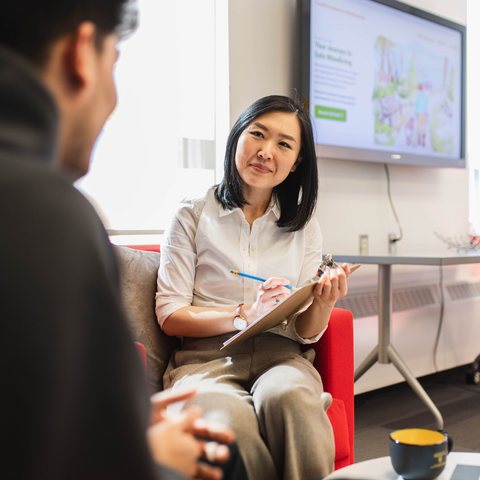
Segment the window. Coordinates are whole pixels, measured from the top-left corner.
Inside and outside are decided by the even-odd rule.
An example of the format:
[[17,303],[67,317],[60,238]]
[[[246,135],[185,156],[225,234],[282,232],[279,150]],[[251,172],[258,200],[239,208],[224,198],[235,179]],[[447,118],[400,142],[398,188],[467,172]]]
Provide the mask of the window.
[[161,233],[167,226],[171,215],[181,199],[199,192],[205,192],[208,187],[219,182],[223,174],[223,153],[229,130],[228,63],[228,3],[224,0],[178,0],[166,2],[155,0],[139,0],[139,27],[133,36],[119,45],[120,56],[115,72],[119,103],[101,133],[93,151],[90,172],[75,185],[94,203],[110,234]]

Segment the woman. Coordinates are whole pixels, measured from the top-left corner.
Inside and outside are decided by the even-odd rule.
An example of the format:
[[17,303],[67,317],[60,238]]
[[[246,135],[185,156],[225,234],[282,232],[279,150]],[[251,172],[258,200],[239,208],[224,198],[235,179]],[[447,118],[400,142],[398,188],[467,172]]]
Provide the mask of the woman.
[[[313,303],[304,311],[289,318],[282,324],[239,345],[220,351],[224,341],[266,312],[290,293],[285,285],[301,286],[316,273],[321,260],[322,237],[317,220],[313,216],[317,195],[318,182],[315,151],[310,118],[297,102],[286,97],[270,96],[258,100],[243,112],[231,131],[226,148],[224,180],[201,198],[183,201],[165,237],[159,270],[156,310],[159,323],[166,334],[183,337],[182,348],[174,352],[164,378],[164,387],[199,386],[195,402],[203,407],[206,417],[228,424],[235,430],[239,448],[251,479],[294,479],[323,477],[333,469],[334,455],[333,434],[323,405],[321,380],[313,365],[314,351],[301,352],[300,344],[316,343],[325,330],[335,301],[346,294],[349,269],[345,264],[341,269],[327,271],[315,287]],[[257,281],[232,275],[230,269],[269,279],[259,286]]]

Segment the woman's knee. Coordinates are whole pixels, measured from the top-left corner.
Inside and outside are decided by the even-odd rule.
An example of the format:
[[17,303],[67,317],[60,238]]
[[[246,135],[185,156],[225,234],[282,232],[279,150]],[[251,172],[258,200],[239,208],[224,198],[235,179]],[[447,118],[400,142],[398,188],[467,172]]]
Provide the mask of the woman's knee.
[[239,395],[220,391],[200,391],[197,395],[186,403],[185,407],[192,405],[199,405],[203,410],[203,416],[210,420],[216,421],[229,426],[235,431],[237,435],[243,432],[251,431],[251,429],[258,429],[257,418],[250,397],[243,398]]

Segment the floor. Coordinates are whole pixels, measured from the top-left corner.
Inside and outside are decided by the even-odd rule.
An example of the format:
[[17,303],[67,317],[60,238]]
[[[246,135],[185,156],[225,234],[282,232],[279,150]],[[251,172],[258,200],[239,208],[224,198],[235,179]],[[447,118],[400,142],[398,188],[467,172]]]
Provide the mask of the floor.
[[[436,429],[433,416],[406,383],[396,385],[355,396],[355,462],[389,455],[389,433],[397,429],[414,427]],[[465,382],[466,372],[470,365],[460,367],[420,378],[420,382],[440,411],[444,419],[445,429],[453,438],[454,444],[453,451],[480,452],[480,385],[470,385]]]

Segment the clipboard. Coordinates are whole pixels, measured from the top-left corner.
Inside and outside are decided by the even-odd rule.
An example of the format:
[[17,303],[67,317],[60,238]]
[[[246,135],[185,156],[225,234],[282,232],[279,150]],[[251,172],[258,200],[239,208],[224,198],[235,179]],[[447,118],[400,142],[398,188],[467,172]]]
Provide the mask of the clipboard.
[[[223,345],[220,350],[242,343],[246,340],[254,336],[278,325],[294,313],[298,312],[310,304],[313,299],[313,292],[318,281],[319,277],[315,277],[310,280],[312,281],[295,290],[287,297],[282,300],[267,312],[249,325],[243,330],[239,332],[223,343]],[[361,266],[357,265],[351,268],[351,273]]]

